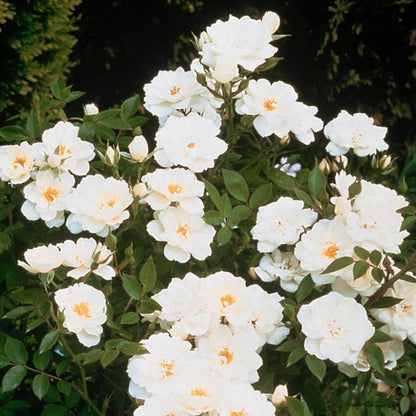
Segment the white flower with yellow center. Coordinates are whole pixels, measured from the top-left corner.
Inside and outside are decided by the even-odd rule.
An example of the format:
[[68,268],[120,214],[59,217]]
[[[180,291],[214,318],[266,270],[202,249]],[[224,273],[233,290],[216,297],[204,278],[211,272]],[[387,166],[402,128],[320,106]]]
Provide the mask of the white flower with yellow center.
[[93,144],[81,140],[78,136],[79,127],[73,125],[72,123],[60,121],[52,128],[45,130],[42,136],[42,144],[38,143],[36,147],[42,159],[41,165],[48,165],[52,168],[58,168],[65,171],[70,171],[75,175],[82,176],[87,174],[89,170],[89,162],[94,158],[95,153]]
[[189,412],[185,412],[179,408],[175,401],[172,399],[172,395],[166,392],[153,396],[146,400],[141,406],[137,408],[133,414],[133,416],[190,416]]
[[113,254],[105,245],[98,243],[92,238],[80,238],[75,242],[71,240],[67,240],[62,243],[58,244],[63,257],[63,265],[72,268],[66,275],[77,280],[91,272],[101,277],[106,280],[111,280],[111,278],[115,276],[115,271],[109,264],[113,258]]
[[129,392],[134,398],[145,399],[157,393],[163,389],[169,389],[175,381],[185,370],[189,366],[194,366],[196,357],[191,350],[192,345],[187,341],[171,337],[165,333],[159,333],[151,336],[142,342],[148,353],[137,356],[133,356],[129,361],[127,369],[127,373],[131,380],[129,388]]
[[162,210],[166,208],[172,203],[176,203],[189,213],[197,214],[202,214],[204,207],[200,197],[202,197],[205,189],[203,182],[197,180],[195,174],[191,171],[181,168],[177,168],[169,169],[158,169],[151,173],[145,175],[141,178],[142,182],[146,184],[149,191],[147,195],[143,200],[149,204],[153,210]]
[[373,125],[374,120],[363,113],[356,113],[352,115],[343,109],[334,120],[330,121],[323,130],[325,135],[330,141],[325,149],[333,156],[341,155],[347,153],[349,149],[353,149],[354,153],[358,156],[362,157],[375,154],[378,151],[383,151],[388,149],[388,145],[384,142],[384,138],[387,132],[387,128]]
[[185,71],[182,67],[178,67],[175,71],[160,71],[152,80],[152,81],[144,86],[145,97],[144,98],[144,107],[153,114],[159,117],[165,117],[169,115],[175,110],[183,110],[201,106],[205,100],[203,95],[206,91],[204,87],[197,82],[196,75],[193,71]]
[[36,274],[41,273],[47,273],[55,269],[61,265],[63,260],[61,253],[58,248],[54,245],[50,245],[46,246],[41,246],[26,250],[24,254],[25,262],[20,260],[17,261],[17,264],[22,267],[30,273]]
[[148,233],[157,240],[167,242],[164,251],[165,257],[171,261],[175,260],[182,263],[187,262],[191,255],[198,260],[205,260],[211,253],[210,243],[212,243],[215,233],[214,227],[205,223],[200,214],[191,214],[180,207],[169,207],[164,210],[156,212],[156,219],[147,224],[147,229]]
[[229,327],[224,325],[220,325],[213,331],[202,337],[196,339],[196,351],[203,361],[205,361],[210,369],[217,372],[227,379],[236,381],[252,383],[257,382],[259,378],[257,370],[262,364],[262,359],[257,353],[258,344],[256,338],[247,332],[237,332],[233,334]]
[[255,271],[262,281],[269,282],[279,279],[280,286],[288,292],[293,293],[296,291],[300,283],[308,273],[300,267],[299,261],[296,257],[293,252],[282,252],[276,248],[271,254],[267,254],[261,258],[259,266],[255,268]]
[[368,318],[365,308],[353,299],[341,295],[335,292],[331,292],[314,300],[310,304],[301,306],[297,318],[302,326],[302,331],[306,336],[304,347],[309,354],[317,356],[321,360],[329,359],[335,363],[356,364],[359,354],[365,343],[368,340],[373,336],[375,330]]
[[305,227],[311,226],[317,220],[317,213],[310,209],[305,209],[303,201],[295,200],[289,197],[280,197],[277,201],[266,205],[259,208],[255,225],[251,231],[254,239],[258,240],[258,250],[261,252],[271,252],[283,244],[295,244],[298,240]]
[[206,28],[207,42],[202,45],[201,56],[201,61],[203,64],[213,68],[213,72],[218,71],[217,66],[224,65],[224,59],[229,60],[227,72],[231,78],[227,79],[220,79],[219,82],[228,82],[234,75],[238,75],[238,65],[249,71],[253,71],[267,59],[274,55],[278,49],[269,44],[272,40],[270,25],[259,20],[254,20],[247,16],[239,18],[230,15],[229,20],[225,22],[220,20]]
[[336,217],[332,220],[324,219],[316,223],[309,231],[302,235],[301,241],[296,244],[294,254],[299,259],[301,268],[310,273],[315,283],[319,285],[331,283],[338,277],[344,278],[349,280],[351,275],[351,271],[349,267],[327,274],[321,274],[335,259],[346,256],[351,257],[353,254],[353,249],[356,244],[349,238],[347,231],[347,227],[342,217]]
[[307,106],[297,101],[298,96],[292,86],[281,81],[275,82],[271,84],[267,79],[260,79],[258,80],[250,80],[249,85],[242,97],[236,101],[236,110],[238,114],[245,114],[255,116],[253,124],[260,136],[265,137],[274,134],[281,138],[292,131],[302,143],[308,144],[314,140],[313,132],[321,130],[324,122],[315,116],[318,108]]
[[65,320],[63,325],[71,332],[75,333],[79,341],[85,346],[90,347],[98,344],[103,330],[102,326],[106,321],[106,300],[104,294],[100,291],[89,285],[83,283],[79,283],[64,289],[57,290],[54,297],[60,311],[64,314]]
[[127,209],[133,200],[127,184],[124,180],[117,180],[111,177],[106,178],[101,175],[97,174],[83,178],[68,200],[68,209],[72,214],[68,217],[66,225],[71,232],[75,234],[85,230],[103,237],[107,236],[110,231],[119,227],[130,215]]
[[20,184],[26,182],[30,177],[30,175],[34,168],[34,156],[30,146],[27,142],[23,142],[19,145],[10,145],[0,146],[0,179],[4,181],[10,181],[11,184]]
[[70,195],[73,191],[73,187],[75,180],[73,176],[67,172],[63,172],[58,175],[50,170],[36,172],[35,181],[25,186],[23,191],[26,199],[21,208],[22,213],[31,221],[42,219],[49,228],[61,226],[64,222],[64,212],[67,208],[67,205]]
[[402,299],[399,303],[389,308],[372,309],[371,312],[378,320],[387,324],[389,329],[389,334],[393,337],[402,340],[407,338],[416,345],[416,285],[415,283],[399,280],[394,283],[392,288],[388,289],[385,295],[397,298]]
[[228,145],[222,140],[217,137],[220,132],[219,128],[214,121],[203,117],[195,113],[191,113],[183,117],[177,117],[173,116],[169,117],[165,124],[156,134],[156,146],[155,159],[157,163],[163,167],[170,167],[176,165],[180,165],[186,167],[194,172],[201,172],[214,166],[215,159],[227,150]]

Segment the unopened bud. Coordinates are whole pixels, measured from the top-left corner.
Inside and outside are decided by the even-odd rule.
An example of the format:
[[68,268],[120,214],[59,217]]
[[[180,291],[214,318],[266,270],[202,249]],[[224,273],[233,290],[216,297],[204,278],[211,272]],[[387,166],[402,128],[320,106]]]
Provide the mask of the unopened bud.
[[212,74],[213,78],[217,81],[221,83],[226,83],[230,81],[235,77],[239,75],[238,67],[235,61],[227,57],[220,56],[216,61],[215,68]]
[[267,27],[269,29],[269,33],[271,34],[275,33],[280,25],[280,18],[276,13],[271,11],[267,11],[264,15],[262,19],[262,21]]
[[378,163],[378,167],[383,170],[384,170],[390,167],[392,163],[392,157],[389,155],[383,155],[380,159]]
[[137,183],[133,188],[133,190],[132,191],[134,196],[137,197],[142,198],[146,196],[147,192],[147,188],[145,184],[143,183]]
[[278,385],[275,389],[272,395],[271,400],[275,407],[279,407],[283,406],[286,402],[286,398],[288,395],[288,391],[286,385]]
[[86,115],[95,115],[99,113],[99,109],[98,108],[95,104],[91,103],[85,105],[84,111]]
[[323,158],[319,164],[318,167],[324,174],[329,174],[331,171],[331,166],[327,159],[325,158]]
[[258,278],[258,277],[255,271],[255,267],[251,266],[248,271],[249,274],[252,278],[257,280]]
[[120,154],[118,146],[117,146],[115,150],[112,146],[108,147],[105,156],[105,164],[110,165],[108,166],[113,166],[117,164],[120,158]]
[[144,136],[140,135],[141,136],[135,136],[132,141],[128,146],[129,151],[133,160],[140,162],[142,162],[147,156],[149,152],[148,145],[148,144]]
[[346,169],[348,165],[348,158],[344,155],[339,155],[334,158],[334,162],[332,164],[332,171],[336,173],[337,172],[342,169]]
[[49,166],[52,168],[54,168],[58,167],[61,163],[61,158],[60,156],[56,154],[53,154],[49,156],[47,161]]

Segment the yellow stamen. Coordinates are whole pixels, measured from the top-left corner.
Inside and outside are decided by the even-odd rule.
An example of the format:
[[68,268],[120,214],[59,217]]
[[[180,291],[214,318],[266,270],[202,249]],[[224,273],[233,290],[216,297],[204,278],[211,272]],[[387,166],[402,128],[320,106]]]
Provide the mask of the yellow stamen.
[[187,146],[189,148],[194,148],[195,147],[195,143],[194,142],[190,142]]
[[177,229],[176,232],[177,234],[181,234],[183,238],[187,239],[187,233],[191,231],[191,227],[187,224],[182,225],[180,224]]
[[177,194],[181,193],[183,189],[180,185],[175,184],[172,184],[168,185],[168,190],[169,190],[171,194],[173,194],[177,193]]
[[72,310],[80,316],[84,316],[86,318],[91,318],[92,316],[90,312],[89,303],[87,302],[81,302],[79,303],[74,305]]
[[173,86],[175,87],[170,88],[170,95],[172,96],[178,94],[180,92],[181,88],[177,86]]
[[342,329],[339,325],[336,320],[333,320],[332,322],[328,324],[329,332],[332,338],[334,338],[340,334],[342,330]]
[[330,241],[330,245],[325,248],[322,252],[323,255],[333,260],[337,258],[337,254],[340,249],[335,243],[331,242]]
[[224,360],[221,361],[221,365],[227,364],[228,365],[233,361],[234,353],[230,352],[227,346],[225,348],[220,351],[219,351],[218,355],[225,358],[225,362]]
[[64,153],[68,154],[71,154],[72,153],[71,149],[67,148],[64,144],[60,144],[59,147],[59,155],[62,156],[66,154]]
[[173,368],[174,370],[174,362],[168,362],[164,360],[161,360],[160,365],[162,368],[162,380],[164,380],[166,378],[170,377],[175,374],[174,373]]
[[199,387],[196,388],[190,391],[190,395],[192,396],[205,397],[211,397],[205,390]]
[[60,189],[56,188],[52,188],[50,185],[43,193],[44,198],[46,199],[48,203],[51,203],[55,201],[58,197],[60,193]]
[[230,412],[230,416],[247,416],[247,414],[243,408],[241,411],[236,412],[232,411]]
[[220,298],[221,303],[223,308],[230,306],[236,302],[236,298],[234,297],[230,294],[226,294],[226,295]]
[[14,160],[13,165],[13,166],[15,170],[18,166],[15,165],[20,165],[22,167],[24,166],[27,160],[28,159],[24,156],[16,156]]
[[278,107],[277,102],[277,100],[273,99],[268,99],[263,101],[263,106],[267,111],[273,111]]

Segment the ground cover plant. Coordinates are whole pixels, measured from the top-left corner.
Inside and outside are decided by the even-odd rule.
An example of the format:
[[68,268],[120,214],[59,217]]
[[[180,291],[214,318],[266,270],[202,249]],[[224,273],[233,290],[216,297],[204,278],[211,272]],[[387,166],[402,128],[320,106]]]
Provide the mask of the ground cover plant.
[[[218,20],[193,40],[200,56],[187,68],[159,71],[144,87],[143,97],[131,96],[118,108],[101,111],[93,104],[87,104],[83,117],[67,117],[64,106],[84,96],[58,80],[51,86],[51,97],[29,112],[24,126],[10,125],[1,128],[0,166],[2,209],[1,249],[10,253],[3,266],[1,305],[0,364],[2,371],[0,414],[177,416],[366,415],[401,415],[412,411],[416,386],[416,290],[414,242],[408,230],[415,223],[415,209],[399,192],[395,162],[388,154],[387,130],[368,115],[341,110],[333,120],[321,120],[317,107],[302,102],[302,94],[283,80],[272,82],[266,76],[279,64],[278,43],[290,41],[278,32],[280,20],[276,13],[267,11],[261,19],[231,16],[225,21]],[[160,122],[155,137],[143,137],[141,128],[153,116]]]

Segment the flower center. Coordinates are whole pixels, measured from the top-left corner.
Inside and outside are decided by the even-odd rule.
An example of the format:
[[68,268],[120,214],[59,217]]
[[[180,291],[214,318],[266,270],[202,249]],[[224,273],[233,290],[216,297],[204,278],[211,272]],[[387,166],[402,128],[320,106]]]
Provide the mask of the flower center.
[[181,193],[183,189],[180,185],[174,184],[170,184],[169,186],[168,184],[168,189],[171,194],[177,194]]
[[354,133],[351,139],[352,143],[355,144],[356,142],[361,140],[363,136],[361,133]]
[[190,148],[194,148],[195,147],[195,143],[193,142],[189,142],[191,143],[188,143],[187,147]]
[[276,99],[268,99],[263,101],[263,107],[264,107],[266,111],[273,111],[278,107]]
[[179,93],[181,89],[181,88],[177,86],[172,86],[174,87],[170,88],[170,95],[173,96]]
[[191,396],[206,397],[210,397],[210,395],[202,388],[198,387],[196,388],[191,390],[190,393]]
[[160,366],[162,369],[162,380],[163,380],[174,375],[174,370],[173,372],[174,366],[174,361],[168,362],[164,360],[161,360],[160,362]]
[[233,361],[234,353],[230,352],[227,346],[225,348],[220,351],[219,351],[218,355],[221,357],[225,358],[221,360],[221,365],[225,365],[224,364],[228,365]]
[[341,334],[342,330],[341,326],[339,324],[336,320],[331,321],[333,322],[328,323],[328,329],[330,334],[332,338],[334,338]]
[[52,188],[50,185],[43,193],[44,198],[46,199],[48,203],[51,203],[55,201],[58,197],[60,193],[60,189],[56,188]]
[[340,249],[335,243],[331,242],[329,242],[327,247],[322,251],[322,255],[333,260],[337,258],[337,254]]
[[234,297],[230,294],[226,294],[226,295],[220,298],[221,303],[223,308],[230,306],[236,302],[236,298]]
[[92,316],[90,312],[89,303],[87,302],[81,302],[79,303],[74,305],[72,310],[80,316],[84,316],[86,318],[91,318]]
[[70,154],[72,153],[71,149],[68,148],[64,145],[66,144],[60,144],[59,147],[59,155],[62,156],[66,154]]
[[105,203],[103,202],[99,205],[99,209],[102,210],[105,206],[106,204],[109,207],[113,208],[116,204],[117,200],[116,197],[112,197],[112,198],[106,201]]
[[230,416],[247,416],[247,414],[245,410],[243,409],[240,411],[236,412],[232,411],[230,412]]
[[181,234],[184,239],[188,238],[187,237],[188,232],[192,231],[191,230],[191,227],[187,224],[182,225],[180,224],[177,229],[176,232],[177,234]]
[[405,313],[406,313],[411,311],[413,307],[414,306],[406,301],[401,301],[399,305],[402,312]]
[[24,167],[25,164],[27,160],[28,159],[24,156],[16,156],[13,163],[13,168],[16,169],[19,167],[16,165],[20,165],[20,167]]

